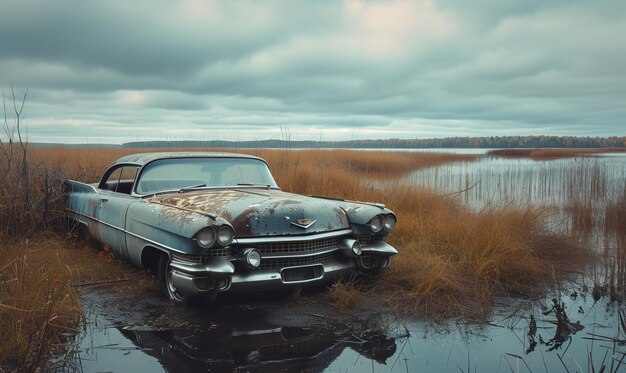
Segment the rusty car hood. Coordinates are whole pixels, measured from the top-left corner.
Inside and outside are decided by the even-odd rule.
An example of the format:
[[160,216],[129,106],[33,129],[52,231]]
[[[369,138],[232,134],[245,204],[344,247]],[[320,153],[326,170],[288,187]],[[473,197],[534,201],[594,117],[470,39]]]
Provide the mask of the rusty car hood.
[[271,190],[242,188],[236,189],[204,190],[177,194],[171,194],[161,195],[150,198],[148,202],[164,205],[177,209],[180,214],[206,213],[224,218],[233,225],[236,237],[249,237],[283,235],[298,235],[325,232],[350,228],[350,224],[346,213],[338,204],[331,201],[283,192],[279,190]]

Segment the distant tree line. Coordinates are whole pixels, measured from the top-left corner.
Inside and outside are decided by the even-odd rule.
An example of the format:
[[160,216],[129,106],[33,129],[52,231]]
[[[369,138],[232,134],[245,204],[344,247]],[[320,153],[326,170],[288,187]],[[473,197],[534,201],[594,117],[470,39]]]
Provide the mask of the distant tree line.
[[626,147],[626,136],[598,137],[552,136],[545,136],[502,136],[480,137],[457,137],[426,139],[391,139],[336,141],[301,141],[279,140],[233,141],[218,140],[196,141],[142,141],[125,143],[121,147],[146,148],[168,147],[175,148],[321,148],[597,148]]

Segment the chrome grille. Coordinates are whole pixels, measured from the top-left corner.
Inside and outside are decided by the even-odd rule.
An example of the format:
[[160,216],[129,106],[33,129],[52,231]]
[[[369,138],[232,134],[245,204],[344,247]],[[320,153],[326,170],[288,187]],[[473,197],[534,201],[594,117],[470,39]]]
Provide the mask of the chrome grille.
[[207,249],[203,254],[203,261],[205,261],[209,258],[218,257],[225,257],[229,256],[233,254],[233,248],[229,246],[225,247]]
[[[295,266],[322,263],[332,260],[333,253],[322,254],[303,258],[279,258],[275,259],[265,258],[266,255],[305,254],[327,249],[334,249],[338,247],[340,237],[333,237],[307,241],[269,242],[246,245],[245,247],[254,247],[259,251],[264,259],[262,262],[260,269],[279,269],[290,266]],[[235,246],[224,247],[207,249],[202,255],[192,255],[176,253],[172,253],[172,259],[195,264],[199,264],[205,262],[211,258],[233,256],[235,253]]]
[[178,253],[172,253],[172,260],[190,263],[195,264],[199,264],[205,262],[210,258],[221,257],[227,257],[233,254],[233,247],[225,247],[223,248],[209,249],[205,251],[202,255],[193,255]]
[[279,242],[264,243],[256,245],[261,254],[277,254],[300,253],[304,253],[323,249],[332,248],[338,246],[339,238],[325,238],[322,239],[307,241]]
[[177,261],[190,263],[194,264],[198,264],[202,263],[203,259],[203,256],[197,255],[192,255],[177,253],[172,253],[171,256],[172,256],[172,260]]
[[337,252],[333,252],[329,253],[323,254],[307,257],[301,257],[287,258],[273,259],[265,258],[261,260],[261,264],[257,269],[263,270],[267,270],[272,269],[272,270],[279,269],[286,267],[298,266],[314,264],[322,264],[330,262],[336,260],[337,256],[342,254]]
[[362,247],[366,247],[371,243],[375,241],[379,241],[383,240],[383,236],[373,235],[364,235],[360,236],[357,236],[356,238],[361,246]]

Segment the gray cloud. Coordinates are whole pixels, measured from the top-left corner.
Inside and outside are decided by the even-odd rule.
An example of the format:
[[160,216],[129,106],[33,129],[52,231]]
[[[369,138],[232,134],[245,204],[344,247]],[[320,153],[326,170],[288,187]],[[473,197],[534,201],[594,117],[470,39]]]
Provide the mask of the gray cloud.
[[0,85],[6,93],[10,84],[30,91],[26,109],[32,141],[102,139],[119,142],[131,139],[211,136],[223,138],[268,138],[280,135],[280,128],[288,128],[294,136],[319,138],[435,137],[490,134],[625,135],[626,49],[619,36],[626,34],[626,4],[610,0],[595,4],[584,1],[496,1],[426,0],[303,2],[296,1],[244,2],[186,0],[182,1],[89,2],[65,0],[56,2],[34,1],[6,1],[0,8]]

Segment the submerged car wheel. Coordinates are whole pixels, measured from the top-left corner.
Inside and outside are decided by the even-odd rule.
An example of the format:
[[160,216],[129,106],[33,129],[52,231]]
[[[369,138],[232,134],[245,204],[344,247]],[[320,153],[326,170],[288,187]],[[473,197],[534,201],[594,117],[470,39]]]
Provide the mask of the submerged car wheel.
[[178,303],[183,303],[187,301],[187,297],[179,292],[176,287],[172,281],[172,273],[173,271],[170,265],[170,259],[168,255],[162,254],[159,259],[159,269],[158,273],[159,281],[159,285],[163,293],[168,297],[174,301]]

